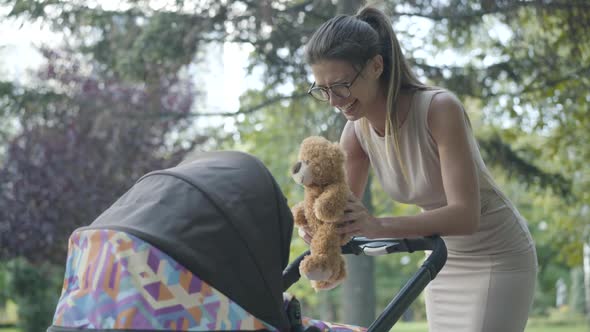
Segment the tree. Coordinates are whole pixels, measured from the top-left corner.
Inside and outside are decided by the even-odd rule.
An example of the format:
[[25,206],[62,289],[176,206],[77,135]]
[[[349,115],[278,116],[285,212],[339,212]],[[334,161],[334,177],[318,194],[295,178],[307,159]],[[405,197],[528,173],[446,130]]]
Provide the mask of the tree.
[[[481,109],[483,114],[478,136],[487,163],[508,171],[510,184],[520,180],[531,185],[518,192],[527,192],[529,201],[519,201],[519,208],[529,211],[534,229],[544,219],[551,221],[549,230],[536,234],[539,251],[548,262],[549,268],[562,271],[564,263],[571,266],[581,263],[580,246],[587,240],[579,230],[580,220],[587,224],[582,211],[589,202],[590,175],[584,171],[590,157],[587,110],[590,66],[589,27],[589,6],[585,0],[507,1],[452,0],[439,2],[414,0],[381,2],[389,11],[407,56],[421,76],[430,82],[454,90],[467,105]],[[81,2],[24,0],[4,0],[0,2],[12,8],[9,16],[29,20],[42,19],[70,36],[71,47],[78,56],[91,62],[96,75],[130,86],[145,88],[147,96],[158,90],[162,77],[182,73],[186,65],[200,61],[205,43],[234,42],[253,46],[250,69],[262,68],[264,89],[244,95],[240,109],[221,112],[223,116],[239,118],[238,132],[228,134],[237,141],[233,147],[245,147],[263,156],[265,161],[281,179],[289,164],[286,151],[296,151],[296,143],[309,134],[321,134],[337,140],[341,123],[335,112],[304,101],[309,70],[303,62],[302,46],[317,26],[353,2],[320,0],[248,1],[179,1],[157,8],[150,2],[130,0],[122,3],[120,8],[90,7]],[[28,119],[44,119],[39,111],[35,117],[21,110],[38,108],[29,105],[58,105],[68,89],[25,89],[6,82],[0,84],[0,106],[1,118],[20,119],[25,131],[15,141],[16,151],[28,151],[37,145],[28,143],[23,135],[29,135],[39,142],[60,138],[64,146],[68,141],[54,122],[46,129],[36,120],[29,124]],[[174,113],[174,118],[164,108],[150,107],[142,113],[152,126],[170,121],[191,122],[207,114],[207,110],[194,108],[187,112]],[[449,50],[456,61],[434,62],[431,57]],[[433,27],[417,43],[414,37],[421,22]],[[287,179],[280,185],[295,198],[298,193]],[[383,210],[383,201],[375,195],[377,211]],[[80,122],[92,123],[94,118],[80,116]],[[107,122],[118,124],[115,116],[105,116]],[[15,132],[0,126],[7,138]],[[495,34],[498,26],[505,34]],[[411,19],[420,23],[406,24]]]
[[[361,3],[352,1],[264,1],[256,2],[236,0],[221,2],[207,0],[196,3],[181,1],[156,9],[149,3],[131,1],[122,3],[121,8],[108,9],[63,1],[42,2],[35,0],[3,0],[12,9],[8,16],[42,19],[71,34],[74,46],[101,64],[102,70],[139,81],[150,80],[159,71],[172,72],[198,59],[199,51],[206,42],[231,42],[247,44],[254,47],[250,69],[261,67],[265,72],[263,79],[269,92],[282,83],[296,87],[306,85],[308,70],[301,53],[304,43],[318,25],[339,12],[351,12]],[[419,73],[433,82],[450,88],[461,96],[475,98],[494,116],[509,114],[520,123],[535,118],[541,127],[552,119],[535,112],[542,103],[551,101],[540,97],[536,92],[549,90],[558,85],[572,87],[570,95],[585,91],[577,82],[585,79],[588,68],[584,67],[580,71],[573,55],[582,54],[587,62],[587,40],[566,37],[572,32],[588,32],[584,23],[589,8],[583,0],[569,2],[547,1],[543,2],[507,1],[486,2],[457,0],[434,4],[429,1],[415,0],[401,4],[394,2],[386,3],[402,42],[411,39],[413,30],[398,24],[402,18],[426,18],[434,24],[430,38],[415,48],[410,42],[403,43],[408,57]],[[466,66],[432,66],[424,56],[414,56],[431,44],[429,55],[450,48],[467,57]],[[269,96],[261,101],[261,106],[223,112],[226,117],[258,110],[272,103],[299,97],[304,90],[293,89],[291,95]],[[563,50],[559,55],[560,61],[551,60],[555,55],[549,46],[529,51],[529,45],[538,44],[536,38],[548,46],[556,39]],[[513,35],[507,42],[491,34],[489,29],[493,24],[507,27]],[[516,154],[502,154],[509,159],[494,159],[511,168],[516,174],[526,174],[531,167],[521,168],[509,158]],[[190,112],[185,116],[201,116],[207,112]],[[525,167],[534,164],[526,158],[521,158]],[[540,14],[542,21],[535,21],[535,14]],[[482,33],[489,38],[474,38]],[[541,24],[546,21],[552,22],[548,27]],[[527,27],[526,33],[521,32],[521,26]],[[537,31],[547,31],[547,37]],[[540,72],[545,68],[552,68],[547,72]]]
[[571,280],[569,298],[569,306],[573,312],[580,313],[584,314],[586,311],[585,302],[585,293],[584,286],[583,282],[584,274],[582,267],[577,267],[570,270]]
[[[48,63],[39,71],[39,81],[37,86],[21,90],[15,88],[8,103],[12,113],[19,119],[20,133],[12,139],[7,149],[6,158],[0,168],[0,259],[25,257],[32,262],[52,262],[63,265],[69,234],[77,227],[88,224],[142,175],[149,171],[175,165],[187,151],[203,141],[202,137],[179,140],[170,136],[185,129],[191,123],[178,116],[190,111],[194,98],[191,84],[172,73],[151,84],[139,84],[125,83],[112,76],[101,76],[92,73],[92,63],[85,62],[69,50],[55,51],[44,48],[43,53]],[[155,109],[169,116],[165,119],[148,116]]]

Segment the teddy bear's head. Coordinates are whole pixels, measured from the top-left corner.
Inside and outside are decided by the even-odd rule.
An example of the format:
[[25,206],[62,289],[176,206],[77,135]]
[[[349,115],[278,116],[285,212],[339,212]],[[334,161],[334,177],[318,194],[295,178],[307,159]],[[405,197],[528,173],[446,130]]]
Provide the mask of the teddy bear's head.
[[345,180],[344,166],[345,154],[338,143],[333,143],[322,137],[318,136],[312,136],[303,140],[300,148],[298,160],[292,168],[292,176],[296,182],[305,186],[323,186]]

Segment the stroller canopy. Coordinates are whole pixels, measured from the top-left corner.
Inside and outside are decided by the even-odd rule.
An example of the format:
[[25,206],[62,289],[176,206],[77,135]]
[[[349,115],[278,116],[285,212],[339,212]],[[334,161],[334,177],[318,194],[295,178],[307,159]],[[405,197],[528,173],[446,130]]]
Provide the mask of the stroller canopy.
[[280,188],[268,170],[258,159],[245,153],[229,151],[201,153],[194,159],[169,169],[151,172],[143,177],[124,195],[85,229],[112,229],[130,233],[154,245],[257,317],[282,330],[287,329],[289,324],[282,308],[282,272],[288,263],[290,241],[293,228],[292,215]]

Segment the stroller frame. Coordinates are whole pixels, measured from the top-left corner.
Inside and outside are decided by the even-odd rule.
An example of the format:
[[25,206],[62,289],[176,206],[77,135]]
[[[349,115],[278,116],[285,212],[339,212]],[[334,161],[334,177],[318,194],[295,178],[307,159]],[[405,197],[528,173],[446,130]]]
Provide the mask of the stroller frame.
[[[429,236],[431,237],[400,239],[371,239],[356,237],[342,247],[342,254],[347,254],[376,256],[394,253],[422,251],[432,250],[432,252],[422,265],[406,283],[398,293],[368,328],[366,332],[385,332],[391,329],[410,305],[436,276],[446,263],[447,255],[446,245],[440,236]],[[309,250],[299,256],[286,267],[283,273],[283,289],[286,290],[300,278],[299,265],[305,256],[309,254]]]

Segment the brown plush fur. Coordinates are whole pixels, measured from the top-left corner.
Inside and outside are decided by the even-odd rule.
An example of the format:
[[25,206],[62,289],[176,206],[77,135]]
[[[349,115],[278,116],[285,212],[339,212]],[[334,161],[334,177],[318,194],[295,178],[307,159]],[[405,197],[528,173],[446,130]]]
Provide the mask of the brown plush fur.
[[295,224],[299,226],[307,226],[313,237],[310,246],[311,254],[304,258],[300,266],[300,272],[312,281],[312,287],[316,290],[334,288],[343,281],[346,276],[346,270],[340,247],[349,240],[341,237],[336,231],[336,222],[342,217],[348,196],[349,189],[346,180],[344,165],[345,154],[337,143],[333,143],[320,136],[313,136],[305,139],[301,144],[298,161],[294,166],[292,172],[293,178],[299,183],[304,185],[304,201],[299,203],[292,208]]

